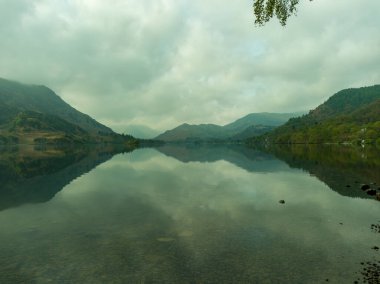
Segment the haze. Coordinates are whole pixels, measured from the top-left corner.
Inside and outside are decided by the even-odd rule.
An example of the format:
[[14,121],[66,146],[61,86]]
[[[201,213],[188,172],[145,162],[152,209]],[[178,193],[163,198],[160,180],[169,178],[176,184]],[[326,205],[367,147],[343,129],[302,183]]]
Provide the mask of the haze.
[[308,110],[315,107],[336,92],[344,88],[366,86],[379,83],[380,41],[380,0],[327,0],[303,1],[299,7],[298,17],[291,17],[284,28],[275,19],[264,27],[255,27],[251,0],[222,1],[132,0],[115,0],[111,2],[100,0],[0,0],[0,30],[2,37],[0,44],[0,77],[30,83],[47,85],[71,105],[117,131],[122,132],[132,129],[137,125],[147,133],[150,127],[159,132],[182,123],[214,123],[223,125],[252,112],[295,112]]

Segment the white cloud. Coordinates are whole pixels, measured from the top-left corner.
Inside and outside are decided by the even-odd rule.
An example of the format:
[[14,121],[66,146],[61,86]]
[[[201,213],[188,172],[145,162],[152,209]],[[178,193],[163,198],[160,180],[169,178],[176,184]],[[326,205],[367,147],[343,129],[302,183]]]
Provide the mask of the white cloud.
[[301,3],[297,17],[291,18],[284,29],[275,20],[260,28],[253,26],[252,1],[242,0],[225,2],[221,6],[220,1],[130,0],[116,0],[111,3],[99,0],[46,0],[30,1],[20,0],[10,1],[0,0],[0,31],[2,38],[0,45],[0,76],[30,83],[44,84],[52,88],[68,102],[84,112],[120,131],[126,129],[128,125],[145,125],[161,130],[173,127],[183,122],[196,123],[207,122],[224,124],[251,112],[260,111],[298,111],[313,108],[335,92],[346,87],[370,85],[379,83],[380,69],[377,64],[380,60],[380,21],[377,16],[380,9],[380,2],[376,0],[367,0],[363,3],[355,0],[321,0]]

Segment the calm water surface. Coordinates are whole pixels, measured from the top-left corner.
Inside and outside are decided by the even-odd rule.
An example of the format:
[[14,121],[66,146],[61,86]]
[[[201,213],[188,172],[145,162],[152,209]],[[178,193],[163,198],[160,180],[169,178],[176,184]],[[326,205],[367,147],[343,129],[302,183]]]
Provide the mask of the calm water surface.
[[[302,168],[291,163],[301,163],[302,158],[287,160],[284,153],[282,160],[255,150],[221,147],[193,148],[167,146],[157,149],[139,149],[130,153],[118,154],[97,151],[35,154],[3,151],[1,155],[0,216],[0,283],[316,283],[362,283],[364,268],[380,262],[380,252],[372,248],[380,245],[378,226],[380,222],[380,202],[360,191],[358,182],[376,182],[357,180],[350,174],[352,168],[322,164],[320,169],[315,167],[321,163],[307,159],[314,168],[304,162]],[[380,178],[376,163],[367,173],[373,179]],[[376,279],[376,269],[369,268],[372,279]],[[336,183],[342,187],[333,189]],[[285,200],[285,204],[280,204],[278,200]]]

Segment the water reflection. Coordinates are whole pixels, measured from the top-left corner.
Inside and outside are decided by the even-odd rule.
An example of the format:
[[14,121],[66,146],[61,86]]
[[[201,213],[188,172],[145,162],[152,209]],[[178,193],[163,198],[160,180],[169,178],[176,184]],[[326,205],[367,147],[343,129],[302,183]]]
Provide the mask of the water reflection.
[[229,162],[250,172],[268,172],[285,171],[289,169],[286,163],[280,162],[275,156],[253,148],[248,148],[243,145],[201,144],[188,144],[184,145],[174,144],[167,144],[155,148],[166,155],[183,162],[215,162],[221,160]]
[[380,187],[380,150],[375,147],[369,147],[363,148],[359,147],[332,145],[276,145],[269,148],[260,149],[248,148],[242,145],[197,145],[193,144],[185,145],[168,144],[156,148],[161,152],[168,156],[173,157],[180,161],[185,162],[195,161],[202,162],[213,162],[221,160],[227,161],[250,172],[267,172],[286,171],[291,169],[288,167],[301,169],[306,171],[328,185],[333,190],[344,196],[367,198],[375,198],[370,196],[364,191],[360,190],[361,184],[371,184],[375,189]]
[[84,147],[48,148],[24,145],[26,146],[6,147],[0,148],[0,211],[12,207],[18,206],[27,203],[34,203],[50,201],[63,187],[78,177],[90,171],[98,165],[103,163],[111,158],[114,154],[122,151],[122,149],[113,146],[98,148],[100,147]]
[[[298,169],[293,169],[270,155],[249,151],[249,158],[242,163],[233,163],[241,153],[234,150],[216,149],[222,156],[210,155],[207,163],[191,162],[185,163],[151,149],[144,149],[115,156],[92,171],[72,181],[49,202],[22,206],[0,212],[0,282],[9,283],[192,283],[325,283],[326,279],[333,283],[352,283],[359,275],[361,261],[378,261],[378,253],[370,248],[379,243],[378,235],[371,230],[371,224],[379,222],[380,207],[377,201],[344,197],[331,190],[316,178]],[[241,165],[248,164],[248,160],[256,165],[242,170]],[[227,150],[229,158],[221,158]],[[196,160],[187,154],[187,161]],[[279,199],[284,199],[286,204],[279,204]]]
[[285,162],[292,167],[302,169],[317,177],[335,191],[345,196],[367,198],[375,198],[370,196],[364,191],[360,190],[360,184],[369,184],[375,189],[380,189],[380,149],[375,147],[365,147],[334,145],[294,145],[290,146],[284,145],[277,145],[266,150]]

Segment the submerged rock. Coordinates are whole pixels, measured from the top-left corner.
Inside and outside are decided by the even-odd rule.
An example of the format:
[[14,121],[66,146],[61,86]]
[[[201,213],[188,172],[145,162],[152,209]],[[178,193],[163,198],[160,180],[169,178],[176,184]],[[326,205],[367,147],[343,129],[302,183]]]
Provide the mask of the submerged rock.
[[376,233],[380,233],[380,224],[371,224],[371,230]]
[[376,198],[379,202],[380,200],[380,193],[377,193],[376,196]]
[[[366,283],[375,284],[380,283],[380,266],[378,263],[374,262],[366,262],[362,268],[360,272],[361,276],[362,279],[359,278],[358,281],[354,281],[354,283],[362,283]],[[362,265],[364,264],[362,263],[361,263]]]
[[371,189],[367,191],[366,191],[368,195],[374,196],[375,194],[376,196],[376,190],[375,189]]
[[362,190],[366,190],[370,189],[370,186],[367,184],[363,184],[361,187]]

